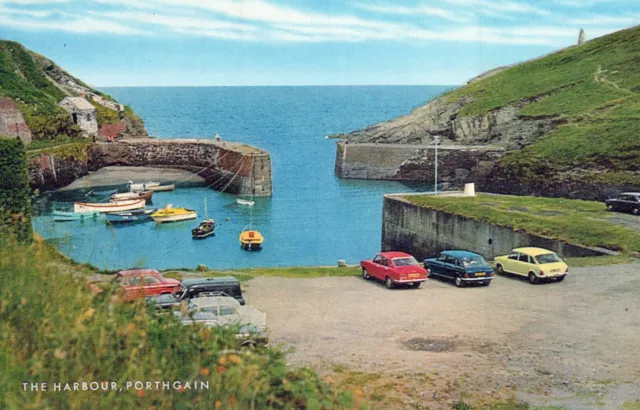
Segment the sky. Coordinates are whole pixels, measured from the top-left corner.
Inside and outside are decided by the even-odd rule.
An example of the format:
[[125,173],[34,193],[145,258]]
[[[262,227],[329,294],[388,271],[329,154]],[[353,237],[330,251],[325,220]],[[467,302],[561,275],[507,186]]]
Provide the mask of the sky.
[[491,68],[517,63],[576,43],[580,27],[584,29],[588,39],[640,24],[640,0],[339,0],[0,0],[0,38],[19,41],[29,48],[50,58],[74,75],[97,87],[122,86],[309,85],[458,85]]

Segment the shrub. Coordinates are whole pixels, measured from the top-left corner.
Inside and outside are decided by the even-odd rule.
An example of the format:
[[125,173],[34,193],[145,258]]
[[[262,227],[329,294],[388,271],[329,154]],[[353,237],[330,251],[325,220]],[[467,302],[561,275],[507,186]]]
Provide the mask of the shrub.
[[12,139],[0,138],[0,232],[4,236],[14,236],[19,242],[26,243],[32,241],[31,208],[29,181],[27,171],[25,147],[19,139]]

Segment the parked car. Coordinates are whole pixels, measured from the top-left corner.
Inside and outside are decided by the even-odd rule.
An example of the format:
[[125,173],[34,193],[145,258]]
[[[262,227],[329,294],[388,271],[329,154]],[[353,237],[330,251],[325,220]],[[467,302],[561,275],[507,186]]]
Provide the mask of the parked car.
[[236,299],[224,296],[215,296],[211,297],[200,297],[192,299],[188,305],[186,311],[175,310],[174,313],[181,321],[184,325],[190,325],[199,324],[210,327],[227,326],[239,326],[236,336],[239,339],[241,347],[254,347],[258,345],[266,345],[268,342],[268,336],[266,330],[266,313],[260,311],[254,308],[246,306],[241,306]]
[[153,297],[148,300],[149,304],[153,304],[159,308],[168,308],[178,305],[183,301],[188,301],[196,297],[219,296],[228,296],[237,300],[241,305],[245,305],[245,301],[243,297],[239,281],[235,278],[230,276],[224,277],[190,278],[182,281],[183,290],[174,294],[166,294]]
[[635,215],[640,215],[640,193],[629,192],[627,193],[621,193],[617,198],[607,199],[605,202],[608,211],[629,212]]
[[166,278],[161,275],[159,271],[152,269],[130,269],[118,272],[115,277],[114,281],[118,284],[122,286],[125,300],[132,300],[139,297],[146,297],[158,295],[170,294],[182,290],[182,285],[178,280],[170,278]]
[[495,258],[496,269],[499,274],[503,274],[508,273],[528,277],[530,283],[535,284],[542,280],[554,279],[558,281],[564,280],[569,270],[568,266],[556,253],[546,249],[531,247],[513,249],[509,255],[500,256]]
[[488,286],[493,278],[493,269],[482,256],[468,251],[458,250],[442,251],[436,258],[424,259],[424,267],[429,269],[431,274],[440,277],[454,281],[456,287],[461,287],[469,283],[477,283],[481,285]]
[[386,287],[390,289],[397,285],[406,284],[417,288],[429,277],[429,271],[421,266],[414,257],[406,253],[400,252],[380,252],[371,260],[367,260],[361,261],[362,276],[366,281],[372,278],[384,281]]

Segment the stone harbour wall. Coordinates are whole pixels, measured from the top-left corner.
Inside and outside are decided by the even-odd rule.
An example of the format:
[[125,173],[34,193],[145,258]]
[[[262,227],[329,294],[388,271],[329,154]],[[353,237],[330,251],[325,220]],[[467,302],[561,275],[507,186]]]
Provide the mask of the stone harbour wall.
[[196,173],[205,179],[212,188],[231,193],[248,196],[270,196],[272,188],[271,177],[271,163],[269,153],[252,146],[224,141],[209,140],[165,139],[161,140],[147,138],[126,140],[113,143],[96,143],[87,147],[85,155],[67,155],[63,158],[54,154],[41,153],[29,159],[29,171],[32,188],[37,188],[42,190],[59,188],[68,184],[92,171],[109,166],[136,166],[183,169]]
[[[509,253],[514,247],[531,246],[546,248],[554,251],[563,257],[573,257],[596,256],[615,253],[599,248],[593,248],[544,237],[444,212],[417,206],[404,199],[404,195],[385,195],[383,204],[382,251],[403,251],[413,255],[420,261],[427,257],[433,257],[443,250],[467,250],[478,253],[489,259]],[[461,197],[461,202],[466,199]]]

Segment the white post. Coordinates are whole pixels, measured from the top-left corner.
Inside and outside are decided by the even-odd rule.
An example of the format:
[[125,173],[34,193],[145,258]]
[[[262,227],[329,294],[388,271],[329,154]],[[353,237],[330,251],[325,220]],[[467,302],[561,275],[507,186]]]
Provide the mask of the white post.
[[434,183],[434,195],[437,195],[437,190],[438,190],[437,186],[438,180],[438,144],[440,141],[440,136],[434,136],[435,146],[435,162]]

